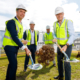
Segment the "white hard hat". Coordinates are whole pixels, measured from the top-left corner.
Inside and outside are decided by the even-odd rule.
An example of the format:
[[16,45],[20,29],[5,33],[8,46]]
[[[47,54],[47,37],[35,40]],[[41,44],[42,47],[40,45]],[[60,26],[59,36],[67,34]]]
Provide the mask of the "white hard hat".
[[22,9],[26,11],[27,11],[25,7],[25,5],[24,7],[21,3],[19,6],[18,4],[18,8],[17,6],[16,11],[18,9]]
[[50,26],[48,25],[47,24],[46,29],[50,29]]
[[57,7],[55,10],[55,15],[60,13],[64,13],[64,11],[62,7]]
[[35,24],[32,20],[30,23],[31,24]]

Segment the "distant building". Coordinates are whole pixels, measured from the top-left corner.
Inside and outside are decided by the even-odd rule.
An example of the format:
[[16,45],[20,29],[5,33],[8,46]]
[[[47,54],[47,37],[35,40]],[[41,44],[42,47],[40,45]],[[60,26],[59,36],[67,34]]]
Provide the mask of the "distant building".
[[75,50],[80,50],[80,37],[74,40],[74,47],[73,48],[77,49]]
[[0,30],[0,47],[2,47],[2,44],[5,31],[4,30]]

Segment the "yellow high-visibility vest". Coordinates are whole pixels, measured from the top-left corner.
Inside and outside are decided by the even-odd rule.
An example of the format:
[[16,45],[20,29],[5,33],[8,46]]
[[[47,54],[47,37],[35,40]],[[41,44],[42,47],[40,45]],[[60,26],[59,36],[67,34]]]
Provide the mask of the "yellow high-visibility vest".
[[[31,34],[30,30],[26,30],[26,34],[27,34],[26,40],[28,41],[27,45],[31,45]],[[35,32],[35,45],[37,45],[37,31],[33,31]]]
[[[7,24],[9,20],[7,21],[6,22],[6,28],[3,40],[3,44],[2,47],[5,47],[7,45],[14,46],[18,46],[13,40],[10,33],[7,29]],[[20,23],[19,21],[14,18],[13,19],[11,19],[15,21],[17,34],[19,36],[17,36],[21,41],[23,37],[23,27]]]
[[51,33],[50,31],[49,36],[46,32],[44,35],[44,40],[45,44],[53,44],[52,40],[54,39],[52,31]]
[[54,27],[54,32],[56,33],[57,41],[59,45],[65,45],[67,42],[69,38],[69,34],[67,25],[68,21],[68,20],[65,19],[61,25],[60,27],[57,21],[56,23],[55,21],[54,25],[53,29]]

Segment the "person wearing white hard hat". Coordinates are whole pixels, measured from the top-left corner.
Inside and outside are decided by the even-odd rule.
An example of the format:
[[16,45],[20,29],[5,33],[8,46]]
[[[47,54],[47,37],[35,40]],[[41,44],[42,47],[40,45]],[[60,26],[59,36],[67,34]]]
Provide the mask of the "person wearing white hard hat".
[[8,58],[8,60],[9,62],[7,71],[6,76],[6,80],[16,80],[16,76],[17,64],[17,56],[18,50],[20,47],[23,51],[24,49],[26,53],[29,57],[29,54],[31,54],[30,50],[27,48],[28,47],[23,45],[28,43],[27,42],[27,41],[24,40],[22,43],[23,35],[23,29],[22,22],[21,22],[24,17],[27,10],[26,9],[23,5],[19,5],[16,9],[16,16],[13,18],[7,21],[6,22],[6,28],[3,40],[3,45],[2,45],[6,54]]
[[64,78],[64,74],[63,74],[65,70],[65,80],[71,80],[71,67],[69,62],[64,62],[64,71],[63,68],[63,63],[62,59],[65,58],[63,54],[62,55],[62,51],[66,52],[66,53],[70,59],[72,49],[72,45],[75,38],[74,37],[74,29],[73,24],[71,20],[68,20],[64,18],[64,11],[62,7],[57,7],[55,10],[55,15],[57,19],[56,23],[55,21],[53,26],[54,38],[56,39],[53,39],[53,42],[57,42],[61,47],[61,51],[58,47],[57,50],[57,54],[58,68],[59,75],[55,77],[54,78],[54,79],[63,80]]
[[[47,45],[53,47],[54,42],[53,44],[52,40],[54,39],[54,36],[52,32],[50,32],[50,26],[48,24],[46,27],[46,31],[43,35],[43,40],[46,46]],[[53,62],[53,66],[55,67],[56,66],[55,59]],[[49,61],[48,60],[48,62],[49,62]]]
[[25,10],[27,13],[27,9],[25,8],[26,7],[21,4],[17,6],[19,7],[16,8],[16,11],[20,9]]
[[[39,32],[34,29],[35,25],[35,24],[32,20],[29,25],[30,25],[30,29],[29,29],[24,32],[23,39],[28,41],[27,45],[29,50],[31,51],[33,60],[35,64],[35,53],[37,48],[37,44],[39,36]],[[25,59],[24,68],[24,72],[28,71],[27,70],[27,66],[25,65],[28,65],[29,60],[29,56],[26,55]]]

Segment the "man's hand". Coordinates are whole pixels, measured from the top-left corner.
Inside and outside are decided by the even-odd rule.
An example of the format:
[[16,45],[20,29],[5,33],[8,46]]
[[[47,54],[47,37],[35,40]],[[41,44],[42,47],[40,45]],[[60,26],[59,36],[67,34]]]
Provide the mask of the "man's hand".
[[28,57],[31,53],[30,50],[27,48],[24,49]]
[[65,53],[67,49],[67,45],[66,45],[61,48],[61,52],[64,51]]
[[27,41],[23,39],[22,42],[25,46],[28,42]]
[[57,39],[56,38],[51,41],[53,42],[57,42]]

